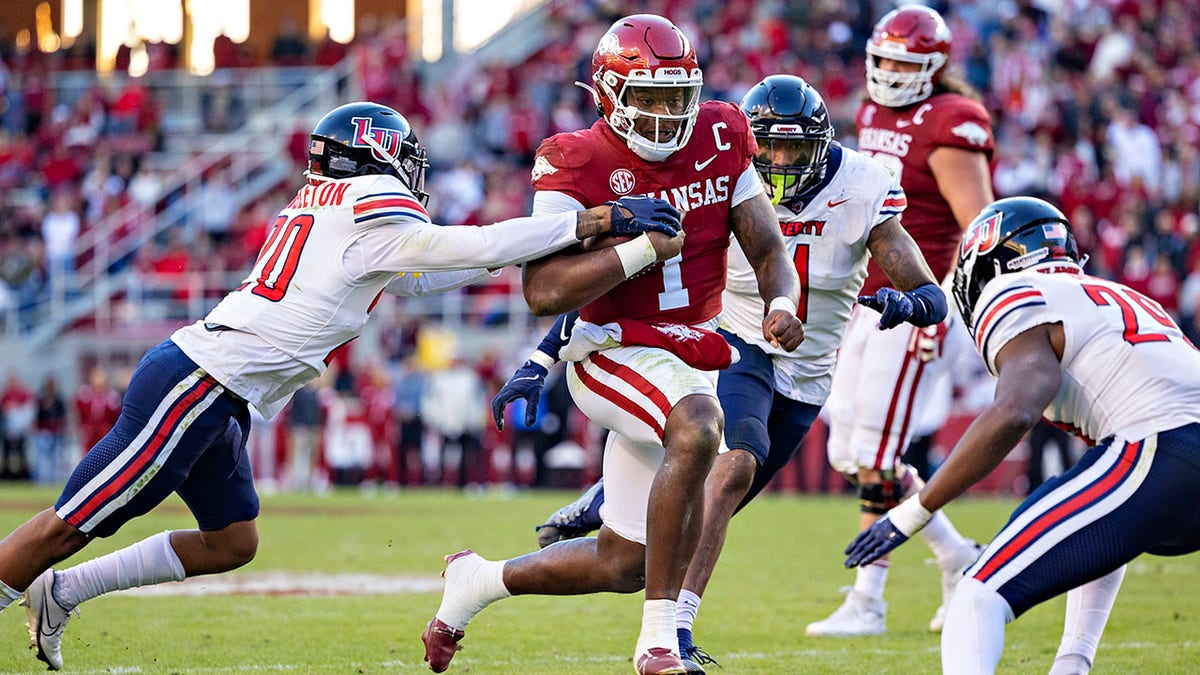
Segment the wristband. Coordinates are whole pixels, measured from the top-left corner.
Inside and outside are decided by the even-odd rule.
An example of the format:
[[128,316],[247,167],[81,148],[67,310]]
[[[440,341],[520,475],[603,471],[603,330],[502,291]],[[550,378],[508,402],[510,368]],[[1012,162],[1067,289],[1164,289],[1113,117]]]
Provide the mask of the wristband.
[[779,310],[783,311],[791,315],[795,315],[797,311],[796,303],[786,296],[778,296],[769,302],[768,312]]
[[924,508],[920,501],[918,494],[903,501],[887,513],[888,519],[896,529],[906,536],[911,537],[925,526],[932,516],[931,512]]
[[539,349],[533,351],[528,360],[542,366],[548,371],[557,361],[552,357]]
[[647,267],[657,262],[658,257],[650,238],[645,232],[633,239],[619,244],[613,247],[620,259],[626,280],[630,278]]

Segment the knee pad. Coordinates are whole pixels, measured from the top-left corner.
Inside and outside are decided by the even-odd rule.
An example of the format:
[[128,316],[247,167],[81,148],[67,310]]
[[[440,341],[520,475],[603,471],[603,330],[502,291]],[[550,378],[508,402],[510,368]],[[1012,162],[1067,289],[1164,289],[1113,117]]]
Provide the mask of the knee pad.
[[914,468],[907,464],[900,464],[897,468],[896,472],[897,482],[899,482],[901,498],[907,497],[917,493],[925,486],[925,482]]
[[864,513],[876,515],[882,515],[898,504],[903,496],[903,492],[892,471],[883,472],[883,479],[877,483],[862,483],[858,487],[860,502],[860,510]]

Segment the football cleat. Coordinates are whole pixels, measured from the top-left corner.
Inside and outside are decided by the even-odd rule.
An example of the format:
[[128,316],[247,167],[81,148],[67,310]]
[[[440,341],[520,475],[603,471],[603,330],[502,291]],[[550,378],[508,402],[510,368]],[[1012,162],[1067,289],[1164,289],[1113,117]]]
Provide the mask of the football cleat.
[[[447,602],[453,608],[461,609],[461,605],[465,604],[469,607],[475,604],[472,594],[472,587],[469,582],[473,573],[484,560],[472,550],[466,549],[445,557],[446,566],[441,575],[446,581],[443,596],[442,607],[438,610],[439,615],[447,606]],[[424,660],[433,672],[445,672],[456,652],[462,648],[458,643],[465,636],[465,631],[449,625],[435,615],[421,636],[425,647]],[[482,608],[484,604],[480,604],[469,611],[466,621]]]
[[941,570],[942,602],[929,623],[929,631],[940,634],[944,626],[946,613],[955,588],[965,572],[979,557],[983,550],[984,546],[967,539],[967,545],[951,560],[949,565]]
[[852,637],[882,635],[886,634],[886,612],[887,604],[881,599],[872,599],[846,586],[847,596],[845,602],[826,619],[808,624],[805,635],[812,637]]
[[47,569],[30,586],[17,603],[25,609],[30,640],[30,649],[36,649],[37,658],[47,664],[49,670],[61,670],[63,666],[61,644],[66,625],[70,618],[71,610],[62,607],[53,596],[55,577],[53,570]]
[[545,523],[534,528],[538,535],[538,546],[543,548],[559,541],[581,537],[599,529],[603,523],[599,511],[604,501],[603,477],[573,502],[561,508],[549,517]]
[[705,675],[704,665],[711,664],[719,666],[717,662],[702,649],[694,645],[691,631],[683,628],[677,628],[677,634],[681,659],[689,675]]
[[638,675],[685,675],[689,672],[680,657],[667,648],[659,647],[652,647],[637,657],[635,666]]
[[455,653],[462,648],[458,643],[465,635],[464,631],[452,628],[435,617],[429,623],[421,637],[425,647],[424,661],[428,663],[431,670],[437,673],[444,672],[448,667]]

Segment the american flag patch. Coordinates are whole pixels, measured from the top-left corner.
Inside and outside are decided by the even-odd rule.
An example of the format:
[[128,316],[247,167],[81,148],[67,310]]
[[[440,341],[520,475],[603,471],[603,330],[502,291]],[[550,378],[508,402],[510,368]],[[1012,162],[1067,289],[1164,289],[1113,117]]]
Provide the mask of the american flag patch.
[[1067,235],[1066,227],[1062,223],[1056,222],[1048,224],[1043,224],[1043,230],[1044,236],[1048,239],[1065,239]]
[[312,154],[320,155],[324,154],[325,150],[324,142],[320,140],[315,139],[311,140],[309,152]]

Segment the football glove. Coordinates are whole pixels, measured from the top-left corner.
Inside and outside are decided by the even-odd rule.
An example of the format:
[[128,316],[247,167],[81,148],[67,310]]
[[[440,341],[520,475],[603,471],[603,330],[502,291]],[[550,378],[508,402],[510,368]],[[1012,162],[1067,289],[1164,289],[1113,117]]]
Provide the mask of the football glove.
[[[645,232],[656,231],[674,237],[682,227],[680,213],[669,203],[660,199],[637,195],[623,197],[605,203],[611,206],[611,234],[615,236],[637,235]],[[627,210],[630,215],[624,215]]]
[[908,540],[909,537],[896,528],[888,517],[884,516],[878,520],[869,528],[859,533],[851,543],[844,551],[847,556],[844,565],[847,569],[866,565],[882,557]]
[[525,426],[532,427],[536,420],[538,405],[548,372],[547,368],[528,359],[505,384],[492,400],[491,404],[494,420],[498,430],[503,430],[504,411],[508,404],[518,399],[524,399],[526,403],[525,410]]
[[874,295],[859,296],[857,300],[859,304],[881,312],[879,328],[885,330],[893,328],[905,322],[919,327],[923,327],[939,323],[945,318],[948,308],[944,292],[935,284],[927,283],[907,293],[888,287],[879,289]]

